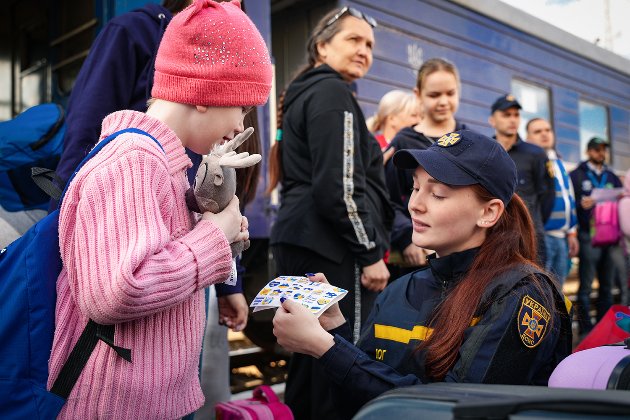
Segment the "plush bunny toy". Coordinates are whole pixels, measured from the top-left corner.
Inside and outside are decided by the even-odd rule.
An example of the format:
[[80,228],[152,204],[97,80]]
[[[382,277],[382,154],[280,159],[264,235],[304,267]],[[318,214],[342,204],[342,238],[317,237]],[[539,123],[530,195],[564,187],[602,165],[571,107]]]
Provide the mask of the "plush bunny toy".
[[[236,173],[235,168],[245,168],[257,164],[262,158],[260,154],[251,154],[245,152],[237,154],[234,150],[248,139],[255,130],[250,127],[223,145],[215,146],[209,154],[204,156],[198,170],[192,187],[187,191],[186,200],[189,209],[198,213],[210,212],[217,213],[225,209],[236,193]],[[249,247],[249,241],[231,243],[232,256],[235,257]]]

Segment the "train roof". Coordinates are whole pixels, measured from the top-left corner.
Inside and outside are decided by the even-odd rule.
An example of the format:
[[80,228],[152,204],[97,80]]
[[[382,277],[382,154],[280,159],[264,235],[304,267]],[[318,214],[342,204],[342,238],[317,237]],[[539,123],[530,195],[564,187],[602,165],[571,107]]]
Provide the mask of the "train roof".
[[510,26],[520,31],[527,33],[566,50],[601,64],[626,75],[630,75],[630,60],[567,32],[515,7],[498,0],[448,0],[457,4]]

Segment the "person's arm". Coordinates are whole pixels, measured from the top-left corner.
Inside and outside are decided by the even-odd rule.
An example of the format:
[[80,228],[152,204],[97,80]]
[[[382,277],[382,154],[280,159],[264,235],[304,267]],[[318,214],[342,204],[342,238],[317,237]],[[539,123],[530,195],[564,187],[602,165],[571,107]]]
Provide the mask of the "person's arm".
[[394,165],[391,159],[385,166],[386,185],[390,195],[390,199],[394,212],[394,219],[391,236],[391,248],[401,251],[405,250],[408,246],[412,244],[412,224],[407,205],[406,199],[410,194],[412,185],[409,184],[407,173]]
[[145,57],[134,49],[133,34],[123,27],[116,24],[109,24],[104,27],[90,48],[90,52],[82,66],[70,96],[66,121],[67,128],[64,138],[64,148],[56,172],[66,183],[76,167],[98,141],[101,128],[101,121],[112,112],[130,108],[130,103],[138,74],[146,64],[144,60],[150,60],[150,57]]
[[468,328],[465,333],[464,341],[459,351],[459,358],[444,380],[448,382],[455,382],[544,385],[541,383],[532,383],[543,370],[556,358],[555,347],[560,339],[562,319],[564,308],[556,308],[554,302],[546,303],[537,288],[524,280],[521,284],[504,296],[493,303],[487,311],[482,315],[479,323]]
[[[165,194],[172,194],[170,177],[164,155],[156,147],[123,134],[119,143],[124,141],[127,148],[116,160],[115,164],[102,164],[81,181],[78,202],[64,201],[60,218],[60,242],[64,265],[68,270],[70,286],[73,298],[84,314],[99,323],[107,324],[125,322],[153,314],[178,304],[187,299],[196,291],[226,279],[231,269],[231,252],[228,240],[220,227],[225,220],[222,214],[214,215],[216,221],[201,219],[191,231],[174,240],[165,220],[170,219],[173,206],[163,206],[169,201]],[[76,205],[74,221],[64,217],[64,209],[69,205]],[[150,175],[139,169],[139,164],[143,168],[154,168]]]
[[315,208],[319,215],[329,223],[344,240],[362,267],[374,264],[382,258],[382,252],[375,244],[376,232],[370,212],[366,195],[366,183],[365,166],[368,162],[363,162],[361,150],[362,146],[358,124],[360,119],[356,112],[350,92],[338,83],[323,84],[322,95],[314,95],[306,111],[305,109],[309,150],[312,164],[312,188]]
[[547,222],[552,212],[555,199],[555,181],[553,164],[544,153],[541,153],[536,161],[537,165],[535,170],[536,174],[536,185],[541,214],[543,224]]
[[[274,317],[274,332],[280,345],[287,350],[307,354],[319,360],[316,362],[323,368],[334,385],[340,387],[340,391],[334,393],[342,398],[344,406],[352,405],[356,409],[371,399],[393,388],[412,385],[421,382],[419,378],[413,374],[402,375],[386,364],[372,359],[358,347],[352,344],[347,340],[350,330],[347,323],[335,324],[337,328],[327,331],[323,328],[317,318],[307,309],[298,303],[286,299]],[[366,325],[370,325],[379,308],[378,299]]]

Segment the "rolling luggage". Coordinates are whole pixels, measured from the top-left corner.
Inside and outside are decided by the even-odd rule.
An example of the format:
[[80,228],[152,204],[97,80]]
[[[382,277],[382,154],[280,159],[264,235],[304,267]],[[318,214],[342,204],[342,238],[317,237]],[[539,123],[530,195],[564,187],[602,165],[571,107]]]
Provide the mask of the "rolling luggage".
[[591,419],[628,419],[630,415],[630,392],[610,390],[603,391],[597,390],[564,389],[535,386],[455,383],[433,383],[401,388],[389,391],[369,402],[355,415],[354,420],[409,419],[430,419],[434,420],[453,419],[546,419],[552,418]]
[[630,337],[623,343],[592,348],[574,353],[563,360],[554,370],[549,380],[549,387],[596,389],[609,389],[630,390]]

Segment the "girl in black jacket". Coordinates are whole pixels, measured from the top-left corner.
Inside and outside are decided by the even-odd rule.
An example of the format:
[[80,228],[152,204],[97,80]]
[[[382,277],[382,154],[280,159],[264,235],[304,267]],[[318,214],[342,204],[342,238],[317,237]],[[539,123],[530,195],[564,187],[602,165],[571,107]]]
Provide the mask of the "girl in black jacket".
[[[382,258],[388,246],[389,226],[392,215],[387,196],[382,165],[382,155],[377,142],[368,132],[363,114],[348,84],[365,75],[371,65],[374,40],[372,28],[377,22],[354,8],[345,7],[328,14],[317,24],[307,45],[308,65],[289,86],[280,101],[278,123],[278,139],[271,151],[270,166],[271,189],[281,182],[280,206],[270,239],[278,274],[294,274],[321,271],[334,278],[345,279],[338,285],[350,291],[340,309],[349,320],[355,341],[378,292],[384,288],[390,275]],[[296,354],[291,361],[285,399],[298,418],[331,418],[329,388],[317,382],[320,374],[312,369],[312,359]]]

